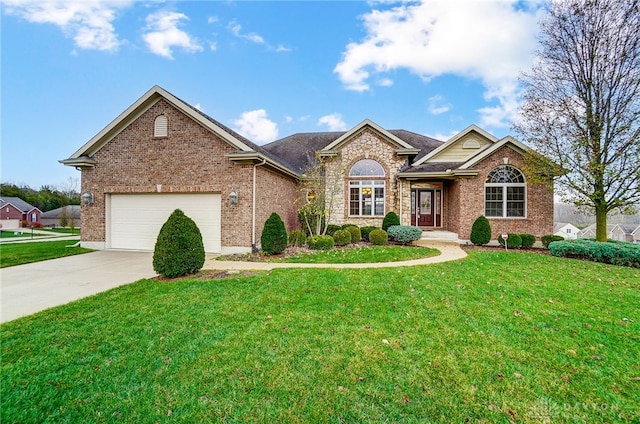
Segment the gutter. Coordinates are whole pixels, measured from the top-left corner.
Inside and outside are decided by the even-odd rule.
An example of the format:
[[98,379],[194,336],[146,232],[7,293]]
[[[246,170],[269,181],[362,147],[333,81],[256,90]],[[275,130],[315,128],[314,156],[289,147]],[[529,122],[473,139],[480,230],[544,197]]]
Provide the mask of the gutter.
[[257,205],[256,198],[256,185],[257,167],[263,165],[268,161],[264,157],[261,163],[254,164],[253,169],[252,194],[252,251],[254,254],[258,250],[256,242],[256,235],[257,231],[256,224],[256,203]]

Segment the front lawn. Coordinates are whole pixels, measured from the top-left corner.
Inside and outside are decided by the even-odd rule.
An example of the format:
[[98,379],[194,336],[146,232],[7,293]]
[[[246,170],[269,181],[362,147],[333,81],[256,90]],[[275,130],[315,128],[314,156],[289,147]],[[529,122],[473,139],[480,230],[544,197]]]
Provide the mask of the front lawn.
[[185,279],[168,281],[146,280],[1,325],[1,422],[226,422],[347,423],[374,422],[437,423],[492,422],[507,423],[639,422],[640,409],[640,270],[558,258],[532,253],[471,250],[464,260],[416,267],[371,269],[288,269],[218,280]]
[[93,250],[80,247],[68,247],[76,243],[74,240],[64,240],[62,241],[45,241],[20,243],[0,244],[0,268],[18,265],[79,254],[90,252]]
[[[32,234],[30,229],[17,229],[13,230],[0,230],[0,238],[7,238],[26,237],[30,237]],[[35,237],[41,235],[38,233],[33,233],[34,238]]]

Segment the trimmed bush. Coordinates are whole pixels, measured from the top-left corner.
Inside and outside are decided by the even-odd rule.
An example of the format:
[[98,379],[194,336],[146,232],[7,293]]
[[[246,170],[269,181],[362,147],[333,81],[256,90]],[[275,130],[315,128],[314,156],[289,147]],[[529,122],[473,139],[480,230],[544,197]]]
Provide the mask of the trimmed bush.
[[361,241],[362,237],[360,228],[354,225],[350,225],[345,228],[345,230],[349,231],[351,235],[351,242],[354,243]]
[[334,240],[332,236],[326,235],[315,235],[307,238],[307,243],[310,249],[315,250],[329,250],[333,248],[334,244]]
[[528,234],[520,234],[521,239],[522,243],[521,247],[524,249],[528,249],[532,247],[535,244],[536,238],[534,235]]
[[306,239],[307,237],[304,231],[300,229],[296,230],[294,230],[289,234],[288,241],[289,245],[297,247],[301,247],[305,245],[306,245]]
[[368,234],[369,240],[373,245],[383,245],[387,244],[388,240],[388,235],[386,231],[379,229],[374,229]]
[[363,226],[365,227],[360,227],[360,228],[362,239],[363,240],[367,242],[369,242],[369,236],[370,232],[376,229],[380,229],[378,227],[374,226]]
[[413,241],[419,240],[422,236],[422,231],[419,227],[413,226],[405,226],[395,225],[389,227],[387,232],[390,239],[396,242],[400,243],[404,245],[411,243]]
[[326,235],[334,236],[332,235],[336,232],[335,231],[342,229],[342,227],[338,225],[330,224],[327,226]]
[[[522,240],[519,234],[513,234],[509,233],[507,239],[507,248],[511,249],[520,248],[522,244]],[[502,234],[498,237],[498,241],[502,247],[503,245],[504,247],[505,241],[502,237]]]
[[481,215],[473,222],[470,237],[470,241],[475,245],[484,245],[488,243],[491,239],[491,227],[490,223],[487,218],[483,215]]
[[351,243],[351,232],[347,229],[342,229],[336,231],[333,236],[335,245],[340,246],[344,246],[350,243]]
[[555,256],[588,260],[596,262],[600,262],[608,264],[640,268],[640,245],[624,242],[615,241],[611,242],[599,242],[594,239],[578,239],[576,240],[570,240],[554,241],[549,244],[550,253]]
[[203,267],[205,260],[205,253],[201,233],[195,222],[184,214],[180,209],[176,209],[162,226],[155,244],[153,258],[153,268],[159,274],[165,277],[174,278],[198,272]]
[[263,252],[270,255],[283,253],[286,248],[287,244],[287,234],[284,222],[277,213],[273,212],[265,222],[261,237],[261,248]]
[[398,226],[400,225],[400,220],[398,216],[395,212],[391,211],[385,215],[382,225],[382,230],[388,231],[388,228],[395,225]]
[[564,238],[560,236],[554,235],[546,235],[541,237],[541,241],[544,247],[545,248],[549,248],[550,243],[556,241],[564,241]]

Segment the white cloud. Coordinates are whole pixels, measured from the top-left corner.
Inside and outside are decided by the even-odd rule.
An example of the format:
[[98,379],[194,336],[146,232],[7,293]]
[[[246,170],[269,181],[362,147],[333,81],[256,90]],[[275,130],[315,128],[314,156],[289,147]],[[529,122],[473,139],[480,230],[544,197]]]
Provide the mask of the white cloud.
[[231,32],[237,37],[245,39],[258,44],[264,44],[264,38],[259,35],[253,32],[249,33],[242,33],[242,26],[235,21],[232,21],[228,27]]
[[393,86],[393,80],[389,78],[382,78],[377,81],[377,85],[381,86],[382,87],[388,87]]
[[428,102],[428,112],[434,115],[437,115],[448,112],[451,108],[450,104],[446,103],[444,97],[440,95],[429,97]]
[[261,144],[273,141],[278,138],[278,131],[277,124],[269,119],[268,119],[266,111],[262,108],[257,110],[243,112],[240,118],[233,122],[236,127],[236,129],[240,134],[256,143]]
[[166,10],[162,10],[151,14],[146,17],[146,28],[147,32],[143,35],[143,39],[147,45],[151,52],[169,59],[173,59],[172,52],[172,47],[179,47],[188,52],[203,51],[203,47],[186,32],[178,28],[178,26],[182,20],[189,20],[187,16],[181,13]]
[[207,19],[207,23],[211,24],[213,23],[217,23],[219,20],[217,16],[211,16]]
[[292,49],[285,46],[281,44],[275,48],[276,52],[291,52],[292,50]]
[[44,23],[53,24],[61,28],[66,36],[73,39],[78,48],[90,50],[116,51],[122,42],[119,40],[113,25],[118,10],[128,7],[133,3],[129,1],[41,1],[3,0],[2,4],[6,13],[18,16],[32,23]]
[[401,68],[407,69],[426,81],[440,75],[451,74],[480,81],[486,87],[485,98],[488,102],[497,100],[498,106],[479,109],[481,119],[486,125],[501,126],[512,117],[514,110],[513,105],[517,100],[517,78],[521,70],[530,67],[536,42],[537,20],[536,12],[518,9],[520,3],[516,0],[487,1],[469,0],[423,0],[419,3],[408,3],[386,10],[373,10],[362,17],[367,34],[363,41],[349,43],[344,51],[342,61],[337,64],[334,70],[347,89],[358,91],[370,90],[369,78],[374,75]]
[[317,125],[326,125],[330,131],[346,131],[347,127],[346,123],[342,120],[342,116],[338,113],[334,113],[332,114],[323,116],[318,120]]

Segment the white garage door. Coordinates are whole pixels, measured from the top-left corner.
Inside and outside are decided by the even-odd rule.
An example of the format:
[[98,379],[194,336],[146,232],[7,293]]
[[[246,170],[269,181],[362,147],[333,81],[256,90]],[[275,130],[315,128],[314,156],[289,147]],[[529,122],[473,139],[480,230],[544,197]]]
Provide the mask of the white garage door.
[[175,209],[180,209],[189,217],[195,221],[202,234],[205,252],[217,253],[221,252],[221,202],[219,194],[131,194],[124,195],[115,194],[110,196],[110,200],[107,205],[107,247],[115,249],[153,250],[161,227]]

